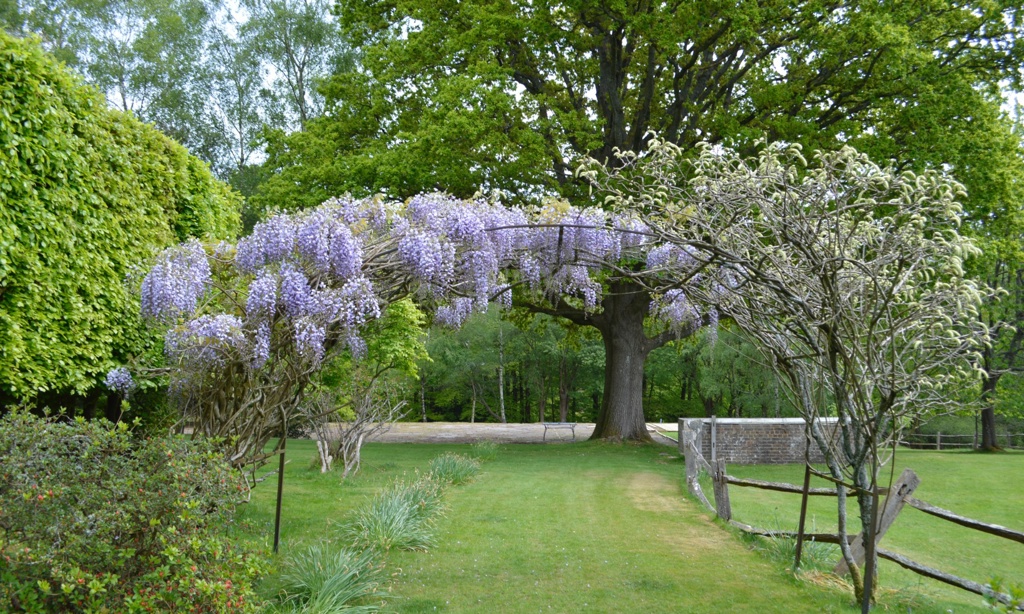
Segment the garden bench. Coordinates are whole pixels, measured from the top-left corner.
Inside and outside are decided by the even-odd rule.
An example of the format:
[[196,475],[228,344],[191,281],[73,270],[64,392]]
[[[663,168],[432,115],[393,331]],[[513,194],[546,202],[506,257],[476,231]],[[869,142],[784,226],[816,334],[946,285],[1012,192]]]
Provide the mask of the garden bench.
[[575,427],[577,423],[563,422],[543,422],[544,429],[544,434],[542,440],[546,442],[546,437],[548,429],[569,429],[572,431],[573,441],[575,441]]

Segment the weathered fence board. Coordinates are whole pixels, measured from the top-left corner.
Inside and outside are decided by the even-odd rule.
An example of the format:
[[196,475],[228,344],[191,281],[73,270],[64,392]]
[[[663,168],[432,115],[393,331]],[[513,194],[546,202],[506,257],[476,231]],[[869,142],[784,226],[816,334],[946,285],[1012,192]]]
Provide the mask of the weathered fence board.
[[[731,484],[769,490],[799,494],[803,494],[803,489],[792,484],[748,479],[738,478],[734,476],[726,475],[726,480]],[[809,488],[807,494],[817,496],[838,496],[835,488]]]
[[[876,546],[893,523],[905,504],[905,498],[910,496],[916,489],[920,483],[919,477],[910,469],[905,469],[893,484],[883,505],[877,530],[874,536],[874,542]],[[850,543],[850,550],[857,565],[861,565],[866,555],[866,550],[863,533],[856,536]],[[835,573],[842,576],[850,572],[845,559],[841,559],[834,569]]]
[[990,524],[962,516],[909,496],[906,503],[914,508],[926,513],[966,527],[1001,537],[1022,543],[1024,543],[1024,533],[998,525]]
[[949,574],[920,564],[908,558],[893,552],[882,549],[876,549],[879,557],[889,560],[920,575],[946,583],[980,595],[991,595],[1003,603],[1009,603],[1010,599],[1008,595],[993,592],[985,585]]

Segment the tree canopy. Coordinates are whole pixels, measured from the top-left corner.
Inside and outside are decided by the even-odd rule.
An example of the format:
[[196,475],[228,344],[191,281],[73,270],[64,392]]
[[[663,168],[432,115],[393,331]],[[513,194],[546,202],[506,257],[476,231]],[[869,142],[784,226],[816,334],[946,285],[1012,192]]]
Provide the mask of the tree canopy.
[[140,351],[149,335],[140,327],[133,293],[125,286],[125,277],[162,248],[190,237],[229,238],[238,231],[240,200],[224,185],[213,179],[207,166],[157,130],[125,113],[107,109],[99,92],[83,83],[41,50],[37,41],[15,39],[0,32],[0,398],[30,398],[47,391],[83,394],[94,388],[113,365]]
[[310,206],[336,194],[384,192],[396,198],[438,189],[466,198],[480,189],[500,189],[521,199],[556,193],[568,198],[586,198],[572,171],[583,156],[613,163],[615,150],[643,151],[649,130],[687,150],[702,141],[746,148],[758,138],[802,143],[810,150],[849,144],[882,160],[894,158],[904,164],[955,163],[949,155],[934,155],[961,146],[983,100],[997,97],[1000,82],[1021,83],[1020,2],[972,2],[957,4],[791,1],[762,3],[470,2],[425,3],[418,0],[340,0],[337,5],[344,35],[361,52],[359,69],[336,75],[324,86],[327,113],[273,150],[269,164],[278,175],[267,185],[264,206]]

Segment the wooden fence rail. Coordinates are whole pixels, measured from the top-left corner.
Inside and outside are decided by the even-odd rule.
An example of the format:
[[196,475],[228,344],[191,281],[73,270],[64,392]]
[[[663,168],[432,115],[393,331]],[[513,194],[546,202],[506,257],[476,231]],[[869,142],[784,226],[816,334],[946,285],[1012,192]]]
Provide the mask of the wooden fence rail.
[[[977,449],[979,445],[978,434],[953,434],[938,432],[934,434],[919,434],[907,433],[903,435],[908,439],[898,441],[899,445],[917,449],[933,449],[937,450],[964,449]],[[1024,449],[1024,433],[1004,433],[996,435],[996,443],[1003,442],[1004,449]]]
[[[928,567],[899,554],[877,547],[878,543],[904,507],[908,506],[931,515],[965,527],[1024,544],[1024,532],[964,517],[911,496],[921,480],[908,468],[893,484],[891,489],[879,489],[879,494],[884,496],[875,537],[875,549],[879,557],[893,562],[916,573],[977,594],[994,598],[1005,604],[1012,603],[1008,595],[993,592],[988,586]],[[762,529],[733,519],[728,490],[729,485],[762,489],[803,495],[806,489],[792,484],[739,478],[727,474],[725,462],[719,458],[714,464],[707,463],[692,440],[684,442],[688,489],[708,509],[733,526],[749,534],[772,538],[792,538],[839,544],[841,537],[836,533],[803,533]],[[713,507],[702,491],[698,481],[699,471],[709,470],[714,486],[715,502]],[[862,534],[847,537],[857,563],[862,564],[865,554]],[[817,496],[838,496],[834,488],[808,488],[805,494]],[[845,560],[841,559],[835,570],[839,576],[848,572]],[[1017,606],[1018,610],[1024,611],[1024,606]]]

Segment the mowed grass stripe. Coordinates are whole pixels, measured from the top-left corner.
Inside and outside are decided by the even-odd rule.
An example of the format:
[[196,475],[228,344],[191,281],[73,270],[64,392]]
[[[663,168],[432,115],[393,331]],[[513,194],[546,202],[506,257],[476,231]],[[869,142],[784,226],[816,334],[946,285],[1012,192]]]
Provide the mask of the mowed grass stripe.
[[427,553],[397,553],[391,556],[393,566],[401,570],[396,576],[390,610],[398,612],[577,612],[712,612],[716,611],[821,612],[844,602],[843,598],[797,582],[777,567],[747,549],[731,534],[716,526],[683,497],[679,484],[682,462],[657,447],[625,447],[586,443],[569,446],[505,446],[474,483],[449,492],[449,513],[442,523],[438,547]]

